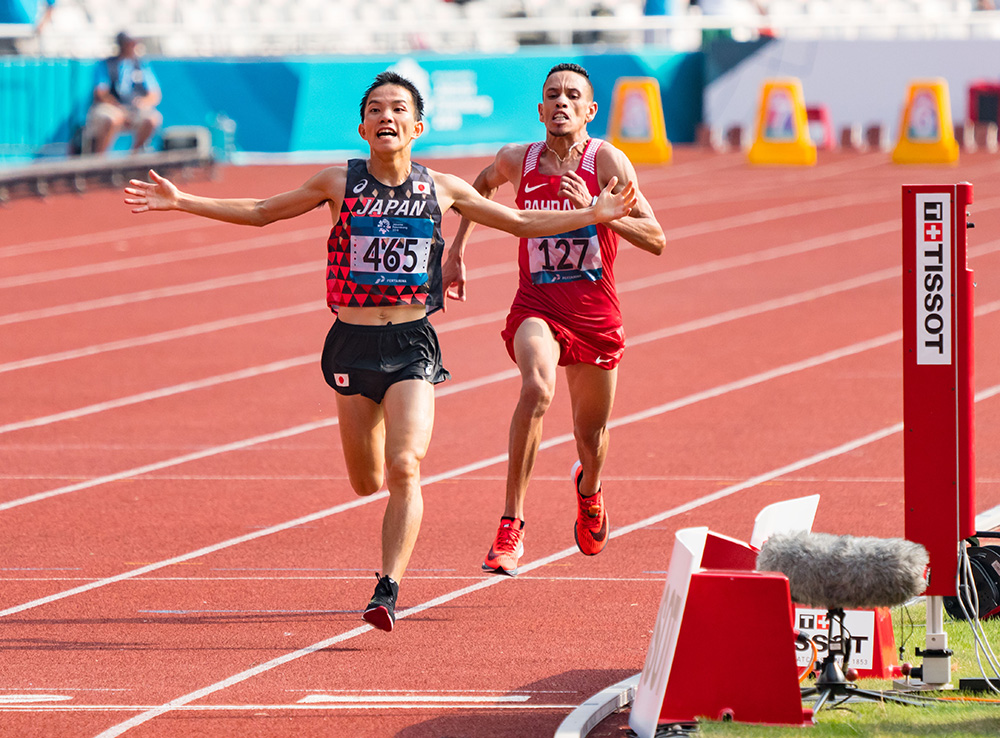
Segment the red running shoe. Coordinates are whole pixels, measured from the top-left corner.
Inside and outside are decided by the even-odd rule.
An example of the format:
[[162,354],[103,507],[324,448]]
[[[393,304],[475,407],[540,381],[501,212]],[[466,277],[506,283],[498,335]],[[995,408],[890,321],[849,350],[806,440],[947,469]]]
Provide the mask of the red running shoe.
[[483,570],[515,577],[518,571],[519,558],[524,554],[523,536],[524,522],[518,519],[502,516],[501,521],[495,540],[482,565]]
[[609,524],[608,517],[603,501],[602,491],[600,485],[596,494],[586,497],[579,495],[579,486],[582,475],[582,465],[580,461],[575,461],[571,471],[571,475],[577,495],[578,513],[574,529],[574,536],[579,550],[586,555],[592,556],[601,552],[606,545],[609,535]]

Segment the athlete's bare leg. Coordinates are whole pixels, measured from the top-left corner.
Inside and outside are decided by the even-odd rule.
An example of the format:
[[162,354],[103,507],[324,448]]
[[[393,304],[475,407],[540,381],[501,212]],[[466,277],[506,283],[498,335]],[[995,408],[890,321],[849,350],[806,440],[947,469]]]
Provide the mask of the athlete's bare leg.
[[352,486],[359,495],[371,494],[380,488],[384,476],[389,495],[382,526],[382,576],[388,575],[397,582],[401,581],[416,541],[423,513],[423,503],[420,484],[420,464],[427,452],[433,428],[434,400],[433,385],[423,380],[409,380],[391,385],[380,406],[360,396],[337,396],[343,447]]
[[590,496],[598,491],[609,444],[609,433],[607,427],[613,406],[617,377],[617,369],[606,370],[589,364],[575,364],[566,367],[566,375],[570,393],[577,450],[583,471],[580,481],[580,493],[584,496]]
[[384,477],[385,424],[382,406],[361,395],[346,395],[336,394],[338,421],[343,451],[350,483],[356,494],[360,496],[369,496],[381,489]]
[[504,515],[524,520],[524,503],[528,486],[542,436],[543,417],[554,396],[560,348],[548,325],[540,318],[527,318],[517,329],[514,339],[514,352],[522,380],[520,396],[511,421],[509,436],[509,454]]
[[434,386],[429,382],[414,379],[396,383],[391,386],[383,399],[386,427],[385,453],[386,483],[390,495],[383,520],[382,537],[382,551],[383,573],[399,583],[402,579],[416,541],[423,515],[423,502],[420,481],[420,465],[427,452],[431,440],[434,418]]

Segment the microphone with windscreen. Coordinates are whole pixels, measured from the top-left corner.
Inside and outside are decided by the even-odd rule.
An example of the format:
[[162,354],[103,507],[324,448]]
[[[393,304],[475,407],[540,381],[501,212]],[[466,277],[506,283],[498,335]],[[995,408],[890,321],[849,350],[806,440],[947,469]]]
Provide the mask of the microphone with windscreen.
[[901,538],[886,539],[806,532],[785,534],[775,533],[764,543],[757,558],[757,570],[783,573],[788,578],[792,600],[800,604],[829,609],[860,609],[899,605],[922,593],[926,587],[925,574],[929,557],[923,546]]
[[924,546],[899,538],[886,539],[806,532],[774,533],[763,543],[755,565],[758,571],[778,572],[788,578],[791,599],[798,604],[824,608],[828,611],[829,631],[829,650],[818,670],[816,686],[802,689],[802,697],[816,695],[813,711],[817,712],[834,696],[854,697],[876,701],[887,701],[921,707],[920,702],[894,694],[860,689],[848,681],[844,674],[851,655],[849,638],[845,638],[844,609],[866,609],[899,605],[920,594],[926,589],[926,574],[929,558]]

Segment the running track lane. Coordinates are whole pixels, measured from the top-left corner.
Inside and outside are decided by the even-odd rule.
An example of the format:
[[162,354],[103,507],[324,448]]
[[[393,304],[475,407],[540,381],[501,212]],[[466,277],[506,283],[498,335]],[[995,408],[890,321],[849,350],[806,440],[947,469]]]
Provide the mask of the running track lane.
[[[699,263],[759,253],[769,246],[804,240],[827,229],[891,220],[898,208],[898,170],[879,166],[874,157],[844,157],[811,171],[746,172],[730,158],[685,159],[642,176],[643,187],[674,235],[671,260],[623,251],[619,282],[692,270],[622,297],[632,344],[622,370],[608,483],[614,485],[616,537],[603,556],[586,560],[572,553],[566,475],[572,455],[564,385],[546,422],[547,443],[536,470],[525,573],[515,581],[481,577],[475,569],[493,531],[502,483],[505,426],[517,385],[509,378],[440,396],[434,446],[425,464],[427,515],[401,601],[406,615],[393,635],[357,631],[357,609],[370,594],[379,502],[359,505],[345,490],[334,431],[315,430],[239,453],[222,454],[0,511],[12,547],[39,570],[12,572],[3,607],[31,603],[30,590],[48,594],[155,564],[233,532],[291,521],[290,510],[322,510],[341,500],[350,508],[115,583],[6,615],[15,684],[0,684],[0,695],[47,694],[48,701],[0,711],[0,722],[59,735],[93,735],[125,725],[128,735],[283,734],[289,732],[356,735],[550,735],[571,706],[641,667],[675,529],[694,523],[746,538],[753,513],[769,501],[821,491],[820,528],[888,536],[901,526],[898,347],[892,334],[899,287],[876,276],[898,257],[898,236],[893,233],[830,249],[845,258],[824,258],[821,251],[699,272]],[[211,387],[175,395],[176,404],[140,399],[129,407],[145,411],[147,428],[120,420],[121,407],[2,434],[5,453],[53,462],[9,482],[26,491],[54,490],[61,457],[94,440],[76,463],[96,462],[86,480],[127,468],[122,457],[168,458],[169,429],[210,449],[200,434],[246,439],[221,420],[250,401],[268,408],[250,423],[261,431],[335,419],[313,418],[320,393],[282,391],[282,384],[316,381],[304,368],[271,371],[270,380],[221,394]],[[495,337],[500,316],[441,335],[457,387],[511,370]],[[447,321],[502,313],[510,294],[502,273],[473,284],[469,303],[448,312]],[[995,441],[997,369],[980,361],[979,442]],[[28,383],[20,421],[80,407],[83,403],[56,405]],[[476,268],[500,265],[512,252],[509,242],[484,233]],[[987,246],[976,268],[982,308],[999,298],[986,275],[998,265]],[[980,457],[980,507],[996,497],[996,461]],[[978,356],[995,346],[997,319],[989,311],[977,322]],[[779,183],[830,207],[797,210],[779,199]],[[149,346],[103,353],[118,374]],[[721,211],[744,225],[715,235],[702,225]],[[996,169],[987,158],[968,165],[981,203],[990,195],[976,178]],[[872,346],[810,366],[791,367],[865,340]],[[83,392],[101,395],[97,370],[86,372]],[[195,371],[163,354],[154,369]],[[791,215],[753,225],[757,212],[792,210]],[[91,360],[69,359],[42,386]],[[714,193],[714,206],[700,213],[693,192]],[[276,362],[315,351],[315,335],[306,350],[269,356]],[[50,354],[65,347],[52,323],[40,323],[54,332]],[[977,238],[998,230],[977,216]],[[867,209],[859,179],[875,188]],[[231,372],[251,366],[229,353]],[[144,431],[161,443],[143,449]],[[279,668],[260,669],[274,660],[290,659]]]

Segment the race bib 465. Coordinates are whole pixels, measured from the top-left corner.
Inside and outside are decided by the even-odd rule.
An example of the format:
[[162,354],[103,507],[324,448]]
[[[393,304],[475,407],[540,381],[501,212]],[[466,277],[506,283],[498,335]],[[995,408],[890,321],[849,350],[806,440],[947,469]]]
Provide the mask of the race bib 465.
[[433,239],[434,222],[424,218],[354,216],[351,221],[351,265],[350,278],[358,284],[411,285],[420,285],[427,281],[429,256]]

